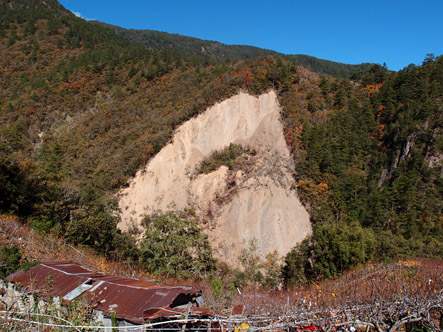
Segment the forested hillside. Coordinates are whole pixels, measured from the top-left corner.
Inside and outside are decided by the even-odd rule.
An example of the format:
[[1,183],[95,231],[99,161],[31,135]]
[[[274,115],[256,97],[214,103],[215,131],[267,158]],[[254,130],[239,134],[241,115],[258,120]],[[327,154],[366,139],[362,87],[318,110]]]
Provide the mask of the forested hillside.
[[[351,267],[373,260],[389,260],[405,256],[442,257],[443,237],[441,207],[443,185],[442,152],[443,57],[427,57],[422,66],[410,66],[395,74],[376,64],[347,79],[322,76],[302,67],[299,62],[276,56],[262,56],[235,62],[227,61],[220,63],[207,56],[196,56],[165,48],[148,50],[105,27],[77,18],[53,0],[0,0],[0,64],[2,68],[0,86],[0,211],[18,215],[38,231],[62,236],[73,243],[87,245],[105,255],[155,270],[130,235],[117,231],[118,218],[114,194],[169,141],[176,127],[217,102],[233,95],[241,89],[255,95],[275,88],[282,106],[286,140],[295,161],[294,187],[310,212],[314,233],[286,257],[283,276],[287,283],[334,277]],[[177,227],[193,227],[191,210],[181,215],[154,218],[153,225],[176,220]],[[253,274],[260,280],[260,266],[255,263],[238,275],[245,281]],[[216,268],[213,260],[205,258],[207,266],[195,263],[208,273]],[[196,231],[192,233],[207,248],[207,240]],[[268,271],[277,281],[280,277],[274,265]]]
[[[318,92],[330,103],[326,106],[315,100],[308,102],[308,112],[300,115],[300,109],[293,106],[288,118],[288,143],[294,147],[294,156],[298,173],[296,185],[305,201],[311,208],[314,235],[292,251],[286,258],[286,276],[292,280],[311,278],[313,275],[330,277],[338,275],[346,268],[373,259],[389,260],[401,256],[442,256],[442,216],[442,136],[443,58],[426,57],[422,67],[411,66],[391,75],[382,67],[375,67],[358,81],[348,81],[332,82],[325,77],[321,79]],[[289,93],[281,95],[285,106],[288,101]]]
[[298,54],[296,55],[286,55],[274,51],[246,45],[228,45],[215,41],[211,41],[169,33],[151,30],[145,30],[127,29],[97,21],[92,22],[112,29],[120,35],[151,50],[156,50],[167,49],[188,56],[204,56],[218,63],[222,63],[225,61],[236,61],[250,59],[260,56],[265,57],[270,55],[276,57],[284,57],[287,61],[295,60],[298,64],[315,72],[330,75],[336,77],[347,78],[356,73],[369,70],[371,64],[366,63],[359,65],[350,65],[316,58],[312,56]]

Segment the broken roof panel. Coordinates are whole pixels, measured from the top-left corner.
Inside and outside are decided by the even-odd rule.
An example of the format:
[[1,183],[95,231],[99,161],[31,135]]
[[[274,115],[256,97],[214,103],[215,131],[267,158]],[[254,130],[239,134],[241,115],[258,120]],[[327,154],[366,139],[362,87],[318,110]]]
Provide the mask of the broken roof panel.
[[208,317],[212,315],[207,309],[196,307],[185,308],[181,307],[177,308],[167,308],[161,307],[163,308],[154,308],[148,309],[144,311],[144,319],[155,320],[160,318],[181,317],[186,314],[190,317]]
[[[178,308],[171,311],[172,307],[191,302],[192,298],[201,295],[201,291],[195,287],[175,286],[164,286],[151,281],[147,281],[111,276],[94,272],[76,264],[65,262],[52,262],[37,265],[25,272],[19,271],[7,277],[9,282],[17,282],[25,286],[31,291],[44,291],[48,294],[61,297],[67,300],[72,300],[79,296],[81,296],[96,309],[106,312],[115,312],[118,318],[141,324],[147,319],[154,319],[146,315],[147,310],[154,309],[159,312],[151,317],[167,317],[169,311],[172,317],[183,310]],[[195,313],[200,312],[194,309]]]
[[109,282],[105,282],[91,291],[87,291],[85,295],[96,309],[104,311],[115,311],[119,316],[126,317],[140,317],[143,321],[143,312],[149,308],[160,308],[158,307],[169,308],[173,304],[177,297],[183,294],[199,296],[199,290],[195,289],[184,289],[180,287],[169,287],[156,285],[150,288],[136,287]]

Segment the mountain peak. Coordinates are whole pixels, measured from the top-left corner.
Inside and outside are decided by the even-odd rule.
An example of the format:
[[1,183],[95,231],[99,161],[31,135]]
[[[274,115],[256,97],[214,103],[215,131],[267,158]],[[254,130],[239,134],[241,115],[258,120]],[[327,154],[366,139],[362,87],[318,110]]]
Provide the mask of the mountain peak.
[[28,9],[37,8],[60,9],[67,10],[56,0],[0,0],[0,6],[4,6],[10,9],[26,8]]

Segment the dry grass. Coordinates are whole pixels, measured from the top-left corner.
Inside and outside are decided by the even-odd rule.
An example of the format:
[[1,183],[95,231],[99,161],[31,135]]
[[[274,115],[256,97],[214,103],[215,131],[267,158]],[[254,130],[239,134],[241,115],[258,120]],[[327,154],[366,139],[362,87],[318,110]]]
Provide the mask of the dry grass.
[[289,313],[301,310],[310,311],[329,311],[335,308],[351,307],[369,305],[380,303],[400,302],[407,298],[421,299],[426,298],[430,299],[443,292],[443,262],[440,260],[410,259],[387,264],[371,264],[348,272],[338,279],[334,280],[326,280],[306,287],[302,286],[288,290],[282,290],[270,292],[255,291],[251,290],[243,294],[243,298],[237,299],[237,301],[243,301],[251,315],[258,315],[269,314],[278,316],[285,312]]
[[44,262],[53,261],[68,261],[80,264],[94,270],[109,274],[127,277],[133,277],[141,279],[150,279],[150,275],[142,270],[136,268],[125,262],[120,262],[108,260],[92,251],[92,249],[85,247],[74,247],[61,238],[48,235],[41,235],[27,225],[23,223],[15,216],[4,215],[0,215],[0,244],[11,244],[21,248],[24,255],[28,260]]

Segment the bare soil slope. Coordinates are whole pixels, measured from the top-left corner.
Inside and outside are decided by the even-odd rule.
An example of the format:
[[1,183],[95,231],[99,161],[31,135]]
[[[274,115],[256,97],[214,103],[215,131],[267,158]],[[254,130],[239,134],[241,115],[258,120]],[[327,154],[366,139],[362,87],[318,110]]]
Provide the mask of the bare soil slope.
[[[235,258],[255,238],[258,244],[258,253],[264,256],[276,250],[281,256],[285,255],[292,247],[312,232],[308,214],[300,202],[294,189],[291,188],[293,167],[280,122],[280,109],[275,91],[271,91],[258,97],[242,93],[215,105],[199,116],[188,121],[178,128],[171,143],[162,149],[130,182],[130,186],[119,193],[119,203],[122,213],[122,221],[118,226],[124,230],[139,225],[143,215],[161,211],[180,211],[186,208],[194,208],[200,225],[208,235],[217,257],[233,265],[237,265]],[[254,149],[258,152],[251,162],[243,169],[233,171],[224,166],[208,174],[196,174],[196,170],[204,159],[216,151],[221,150],[231,143],[240,144]]]

